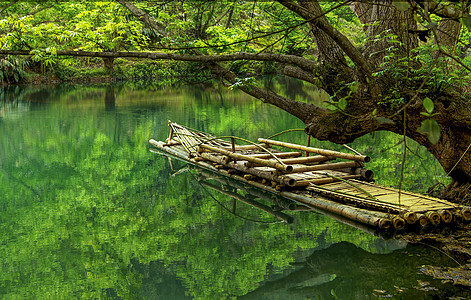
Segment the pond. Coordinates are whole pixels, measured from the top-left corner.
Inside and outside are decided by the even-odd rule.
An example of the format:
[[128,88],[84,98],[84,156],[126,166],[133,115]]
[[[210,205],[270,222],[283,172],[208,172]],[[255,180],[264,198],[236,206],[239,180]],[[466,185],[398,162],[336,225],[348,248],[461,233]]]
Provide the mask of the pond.
[[[217,135],[235,135],[253,140],[292,128],[304,128],[300,121],[280,110],[255,100],[237,91],[230,91],[216,83],[177,87],[160,87],[146,82],[129,82],[105,85],[71,85],[0,88],[0,99],[0,297],[7,299],[102,299],[302,299],[313,298],[328,299],[425,298],[470,297],[469,290],[435,280],[421,273],[423,265],[456,266],[454,260],[442,252],[427,246],[414,246],[392,239],[387,240],[313,211],[287,211],[294,221],[288,224],[273,216],[202,184],[199,176],[209,176],[180,162],[149,151],[148,139],[164,140],[168,134],[168,120]],[[403,142],[402,137],[380,132],[373,136],[365,136],[350,146],[373,158],[368,167],[374,171],[378,183],[422,192],[445,177],[436,161],[409,140],[405,168],[402,172]],[[325,96],[297,83],[280,79],[270,83],[291,97],[308,101],[325,101]],[[300,132],[283,135],[281,139],[304,143],[306,137]],[[316,141],[311,144],[340,150],[342,146]]]

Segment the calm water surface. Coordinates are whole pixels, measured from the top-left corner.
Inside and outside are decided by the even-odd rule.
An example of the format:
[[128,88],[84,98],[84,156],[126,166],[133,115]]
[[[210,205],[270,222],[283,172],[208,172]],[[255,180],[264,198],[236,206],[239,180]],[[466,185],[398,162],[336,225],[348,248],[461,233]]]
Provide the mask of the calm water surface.
[[[218,135],[235,135],[253,139],[293,128],[303,128],[300,122],[282,111],[216,85],[202,85],[173,88],[159,88],[144,84],[129,83],[104,86],[71,86],[3,88],[0,95],[0,297],[7,299],[191,299],[364,299],[386,297],[410,299],[444,298],[455,296],[469,297],[468,290],[437,281],[419,272],[422,265],[456,266],[450,258],[432,248],[413,246],[394,240],[387,240],[320,214],[306,211],[284,212],[295,220],[289,225],[263,211],[235,200],[217,189],[237,193],[246,199],[265,198],[255,191],[238,186],[193,169],[178,161],[150,152],[147,142],[150,137],[161,141],[168,136],[168,119]],[[380,133],[373,137],[365,137],[351,146],[373,158],[368,167],[374,170],[379,183],[397,186],[400,179],[402,150],[400,137]],[[421,191],[440,180],[443,175],[435,161],[421,148],[410,143],[412,152],[407,159],[403,185],[412,191]],[[280,81],[275,86],[290,96],[308,101],[322,101],[319,94],[297,84]],[[280,138],[304,143],[305,138],[300,132]],[[257,199],[262,204],[272,206],[268,200]],[[336,149],[340,146],[314,143]]]

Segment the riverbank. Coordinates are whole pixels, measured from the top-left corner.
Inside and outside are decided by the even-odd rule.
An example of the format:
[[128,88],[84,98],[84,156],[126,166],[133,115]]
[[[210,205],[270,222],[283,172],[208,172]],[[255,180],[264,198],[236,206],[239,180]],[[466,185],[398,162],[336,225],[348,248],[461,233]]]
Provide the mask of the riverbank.
[[440,280],[458,285],[467,286],[471,287],[471,223],[467,224],[462,224],[452,229],[444,229],[439,232],[435,232],[423,234],[411,233],[396,236],[397,239],[401,239],[413,244],[425,245],[439,250],[450,257],[456,264],[452,266],[444,267],[439,267],[431,265],[424,265],[419,271],[424,274]]

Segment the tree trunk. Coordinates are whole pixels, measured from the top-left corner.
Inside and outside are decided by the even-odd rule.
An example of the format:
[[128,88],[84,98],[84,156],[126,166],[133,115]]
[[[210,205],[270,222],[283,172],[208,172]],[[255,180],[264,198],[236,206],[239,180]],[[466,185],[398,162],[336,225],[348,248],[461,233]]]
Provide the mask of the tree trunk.
[[[375,66],[378,67],[384,62],[383,58],[387,53],[387,49],[392,46],[397,49],[395,54],[399,58],[410,55],[410,51],[418,46],[418,38],[413,33],[417,28],[412,9],[402,12],[396,9],[392,4],[392,0],[383,0],[374,4],[364,3],[357,4],[357,8],[355,12],[359,14],[359,19],[365,22],[365,28],[368,41],[365,43],[364,56],[369,57]],[[395,40],[401,43],[394,42],[394,40]]]

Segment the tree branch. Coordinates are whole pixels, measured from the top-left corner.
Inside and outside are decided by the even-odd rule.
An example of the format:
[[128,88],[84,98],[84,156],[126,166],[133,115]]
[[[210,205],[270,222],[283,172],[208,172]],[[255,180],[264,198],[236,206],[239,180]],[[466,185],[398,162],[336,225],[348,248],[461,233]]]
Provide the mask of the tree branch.
[[[368,62],[358,49],[342,34],[336,29],[327,21],[320,18],[312,13],[301,6],[290,0],[278,0],[278,2],[290,10],[296,13],[300,16],[307,20],[310,20],[313,24],[330,36],[353,62],[360,70],[360,72],[365,78],[369,78],[372,83],[373,81],[371,77],[372,69]],[[349,0],[343,4],[348,4]]]
[[[287,55],[272,53],[240,53],[216,55],[202,55],[198,54],[192,55],[169,53],[145,52],[100,52],[80,51],[58,50],[56,54],[60,56],[91,57],[112,58],[146,58],[154,60],[169,60],[182,61],[203,62],[201,63],[241,60],[264,61],[273,61],[281,63],[291,64],[295,65],[308,72],[312,72],[316,65],[313,61],[294,55]],[[7,55],[31,55],[31,52],[26,50],[0,50],[0,54]]]
[[[293,100],[286,98],[266,89],[262,89],[252,85],[240,85],[238,88],[248,94],[267,103],[271,104],[282,109],[305,122],[317,111],[325,113],[326,110],[311,104]],[[213,73],[220,76],[232,84],[237,83],[237,76],[233,73],[217,64],[211,64],[209,67]]]
[[13,5],[19,1],[20,0],[16,0],[12,1],[6,5],[0,10],[0,14],[4,13],[2,12],[4,11],[9,7]]
[[125,0],[115,0],[123,6],[127,8],[131,13],[149,27],[151,28],[160,34],[160,35],[165,36],[167,35],[164,25],[160,24],[152,17],[129,1]]

